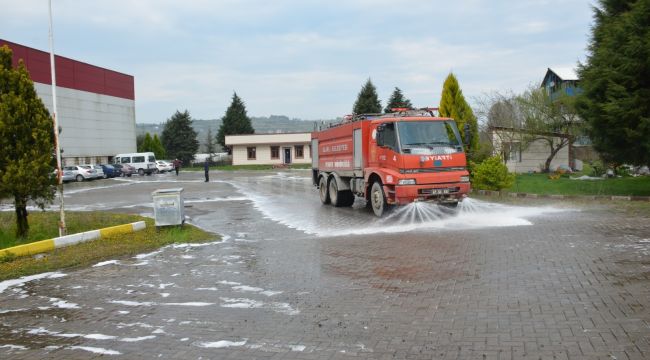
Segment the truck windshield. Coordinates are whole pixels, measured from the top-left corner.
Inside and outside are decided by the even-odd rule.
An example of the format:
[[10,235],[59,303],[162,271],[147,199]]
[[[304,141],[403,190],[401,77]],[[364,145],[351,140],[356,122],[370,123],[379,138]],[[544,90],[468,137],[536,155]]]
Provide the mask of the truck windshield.
[[410,154],[430,155],[435,154],[449,154],[463,151],[458,130],[454,121],[405,121],[397,123],[398,134],[402,151],[403,153]]

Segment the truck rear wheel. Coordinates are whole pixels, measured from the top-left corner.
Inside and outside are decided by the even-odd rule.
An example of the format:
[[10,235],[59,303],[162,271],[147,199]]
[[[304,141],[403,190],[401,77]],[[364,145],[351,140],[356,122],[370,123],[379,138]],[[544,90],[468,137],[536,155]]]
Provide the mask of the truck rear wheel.
[[328,190],[327,182],[326,177],[322,176],[319,181],[319,193],[321,201],[324,204],[329,204],[331,200],[330,197]]
[[387,204],[385,195],[382,183],[378,181],[375,181],[372,186],[370,196],[370,202],[374,213],[377,217],[381,217],[387,209]]
[[347,207],[351,206],[354,202],[354,196],[350,190],[339,191],[337,182],[335,178],[331,178],[329,186],[329,194],[331,201],[332,205],[336,207]]

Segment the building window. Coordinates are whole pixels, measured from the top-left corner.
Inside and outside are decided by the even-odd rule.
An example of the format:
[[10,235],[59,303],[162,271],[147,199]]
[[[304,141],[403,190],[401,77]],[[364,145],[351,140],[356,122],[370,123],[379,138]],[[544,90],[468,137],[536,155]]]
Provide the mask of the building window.
[[296,145],[295,148],[295,157],[298,158],[304,158],[304,146],[302,145]]
[[279,146],[271,146],[271,159],[279,159]]
[[508,143],[504,143],[504,156],[506,161],[518,162],[522,162],[521,151],[521,144],[518,142],[510,142]]
[[247,147],[247,156],[248,160],[255,160],[256,158],[256,147]]

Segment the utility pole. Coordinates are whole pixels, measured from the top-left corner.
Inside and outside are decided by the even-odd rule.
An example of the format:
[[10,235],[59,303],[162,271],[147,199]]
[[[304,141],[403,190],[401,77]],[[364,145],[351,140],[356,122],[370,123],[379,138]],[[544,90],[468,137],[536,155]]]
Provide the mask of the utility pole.
[[59,140],[59,131],[57,107],[56,84],[55,61],[53,45],[52,5],[50,0],[48,1],[49,7],[49,38],[50,54],[51,76],[52,89],[53,109],[53,120],[55,143],[55,149],[57,161],[57,179],[60,204],[59,236],[63,236],[66,235],[66,230],[64,206],[63,186],[62,175],[63,177],[61,162],[61,156]]

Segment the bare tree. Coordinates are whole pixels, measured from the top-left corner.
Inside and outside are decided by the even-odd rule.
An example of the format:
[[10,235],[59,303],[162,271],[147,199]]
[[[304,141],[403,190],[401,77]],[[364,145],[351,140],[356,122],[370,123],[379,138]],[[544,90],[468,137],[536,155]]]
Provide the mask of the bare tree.
[[551,162],[560,150],[569,145],[573,138],[582,132],[583,122],[576,112],[575,97],[559,93],[552,99],[545,89],[531,86],[528,90],[515,99],[522,113],[523,125],[523,141],[528,144],[537,141],[546,142],[550,151],[542,170],[545,172],[549,172]]
[[475,100],[478,105],[476,113],[479,120],[479,130],[488,136],[495,152],[499,152],[505,164],[508,160],[511,153],[516,146],[518,151],[522,151],[524,145],[522,142],[522,113],[517,102],[517,97],[511,93],[492,92],[485,94],[481,97]]
[[211,127],[210,129],[209,127],[208,130],[206,137],[205,144],[206,153],[208,154],[208,158],[206,159],[210,164],[213,160],[213,156],[216,151],[216,137],[213,136]]

